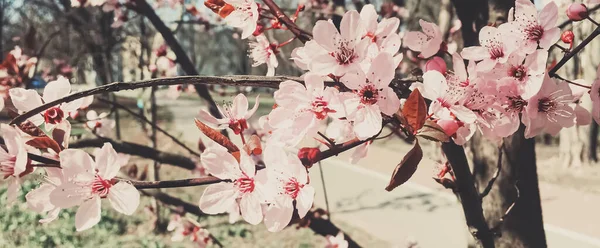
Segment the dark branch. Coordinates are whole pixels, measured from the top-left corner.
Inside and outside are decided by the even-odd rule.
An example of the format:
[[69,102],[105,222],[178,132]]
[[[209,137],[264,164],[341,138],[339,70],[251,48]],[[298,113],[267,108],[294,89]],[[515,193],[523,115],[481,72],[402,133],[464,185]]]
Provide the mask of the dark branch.
[[311,33],[300,28],[289,18],[273,0],[263,0],[263,3],[268,6],[272,14],[277,18],[279,22],[284,24],[302,43],[305,43],[313,38]]
[[93,139],[81,139],[69,144],[70,148],[98,147],[102,147],[105,142],[111,143],[114,149],[118,152],[142,157],[155,160],[160,163],[168,164],[190,170],[196,169],[196,164],[190,158],[180,155],[156,150],[150,147],[123,141],[117,141],[106,138],[95,138]]
[[557,77],[557,76],[556,72],[563,66],[573,57],[583,49],[589,43],[597,36],[600,35],[600,27],[597,27],[589,36],[578,45],[571,51],[565,54],[561,60],[547,73],[551,77]]
[[483,192],[479,195],[482,199],[489,194],[495,182],[500,174],[502,166],[503,148],[504,145],[502,144],[498,149],[498,156],[497,165],[497,169],[492,178],[491,178]]
[[120,181],[130,183],[138,189],[147,189],[170,188],[175,188],[197,186],[204,185],[213,184],[227,181],[211,176],[197,178],[174,180],[152,181],[140,181],[125,179],[120,178],[116,180]]
[[137,113],[136,113],[125,106],[116,102],[117,101],[110,101],[102,98],[98,98],[99,101],[112,105],[117,108],[121,109],[125,111],[131,115],[139,119],[148,124],[168,137],[174,142],[192,154],[197,156],[200,157],[199,153],[190,148],[178,139],[154,123],[149,120],[144,116]]

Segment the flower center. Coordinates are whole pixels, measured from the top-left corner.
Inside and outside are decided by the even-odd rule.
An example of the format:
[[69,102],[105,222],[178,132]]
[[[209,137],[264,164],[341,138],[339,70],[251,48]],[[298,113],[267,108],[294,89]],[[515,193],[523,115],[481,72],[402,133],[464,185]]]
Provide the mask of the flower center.
[[338,47],[337,51],[336,51],[330,54],[335,58],[339,65],[347,65],[353,63],[353,62],[357,57],[353,48],[349,48],[349,41],[343,40],[338,42],[337,47]]
[[379,96],[379,90],[375,88],[376,87],[372,84],[367,84],[359,91],[359,95],[361,99],[361,103],[371,105],[377,103]]
[[520,81],[524,81],[523,80],[527,74],[527,70],[526,69],[523,65],[518,65],[520,66],[512,66],[509,70],[508,75],[512,77],[516,78]]
[[547,113],[553,111],[556,107],[556,102],[551,99],[547,97],[545,97],[538,100],[538,112],[539,112]]
[[53,107],[45,111],[44,115],[44,119],[46,123],[52,124],[56,124],[61,122],[62,121],[64,117],[64,113],[60,108],[56,107]]
[[295,179],[297,178],[291,178],[285,183],[284,188],[285,193],[292,197],[294,199],[296,199],[297,195],[298,195],[299,191],[302,187],[302,185]]
[[254,181],[253,179],[246,176],[245,176],[241,178],[240,178],[235,181],[235,186],[237,186],[240,192],[245,193],[249,193],[254,191],[255,185]]
[[509,101],[509,105],[507,109],[513,110],[517,112],[522,112],[523,110],[527,105],[527,101],[526,101],[519,96],[510,96],[508,97],[507,97]]
[[535,26],[530,26],[525,29],[525,32],[529,40],[538,41],[541,39],[544,33],[544,30],[542,26],[540,25],[533,25]]
[[502,47],[498,46],[493,46],[489,51],[491,60],[492,59],[496,59],[504,57],[504,53]]
[[92,190],[92,194],[96,194],[100,196],[101,198],[105,198],[108,194],[109,190],[112,186],[111,182],[108,180],[103,179],[103,178],[98,175],[97,174],[91,186]]
[[312,103],[312,107],[311,111],[316,115],[317,119],[322,120],[326,118],[329,112],[330,113],[335,113],[336,111],[329,108],[328,107],[328,102],[323,100],[323,97],[317,97]]

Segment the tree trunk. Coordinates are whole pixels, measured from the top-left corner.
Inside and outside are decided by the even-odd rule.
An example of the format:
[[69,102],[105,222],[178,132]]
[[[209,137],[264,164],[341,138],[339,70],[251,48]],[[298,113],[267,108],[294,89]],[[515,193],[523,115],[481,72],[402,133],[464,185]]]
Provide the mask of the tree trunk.
[[[524,139],[524,128],[522,124],[518,131],[511,136],[504,139],[502,163],[502,168],[493,187],[483,201],[484,214],[489,226],[501,236],[495,240],[495,247],[547,247],[544,233],[535,157],[535,139]],[[465,46],[477,45],[478,33],[473,34],[470,28],[474,22],[478,31],[486,22],[499,23],[504,22],[507,18],[508,10],[514,5],[514,1],[506,0],[493,0],[488,2],[485,10],[480,7],[478,12],[473,10],[473,2],[454,0],[455,6],[459,17],[463,23],[462,32]],[[473,173],[480,192],[486,187],[498,168],[498,146],[486,140],[480,135],[475,135],[470,142],[473,159]],[[518,199],[509,215],[504,216],[508,209]]]
[[[504,139],[503,153],[500,173],[491,190],[483,200],[484,213],[489,225],[497,231],[502,236],[496,239],[496,247],[546,247],[545,235],[543,225],[541,204],[537,177],[535,149],[535,139],[524,139],[524,128],[522,124],[518,131],[511,136]],[[471,148],[473,155],[474,172],[480,193],[486,187],[498,168],[498,149],[496,145],[489,142],[479,135],[471,140]],[[506,212],[514,202],[515,206],[505,217]]]

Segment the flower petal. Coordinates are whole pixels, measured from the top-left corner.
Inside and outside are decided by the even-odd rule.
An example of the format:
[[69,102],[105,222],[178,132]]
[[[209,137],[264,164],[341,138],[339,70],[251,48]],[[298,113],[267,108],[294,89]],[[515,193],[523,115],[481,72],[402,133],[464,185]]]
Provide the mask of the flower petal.
[[261,209],[260,201],[255,194],[246,194],[241,198],[239,207],[241,212],[242,217],[250,224],[255,225],[261,222],[263,218],[262,207]]
[[296,199],[296,206],[300,218],[304,218],[304,217],[313,205],[315,190],[311,185],[304,185],[304,187],[300,190]]
[[206,188],[201,197],[199,201],[199,208],[204,212],[208,214],[216,214],[223,213],[227,211],[231,208],[233,204],[237,204],[236,201],[238,191],[234,188],[234,184],[232,183],[221,182],[221,183],[211,185]]
[[101,202],[100,197],[97,196],[82,203],[78,209],[75,216],[75,225],[78,232],[86,230],[90,228],[100,222],[101,216]]
[[110,188],[110,190],[107,196],[109,201],[114,209],[122,214],[129,215],[133,214],[139,205],[140,201],[140,195],[137,189],[132,185],[128,183],[123,182],[119,182]]
[[44,102],[48,103],[66,96],[71,92],[71,85],[68,79],[62,76],[59,76],[57,80],[49,82],[44,88],[43,97]]
[[95,156],[96,158],[96,169],[98,170],[98,174],[104,179],[108,180],[114,178],[117,174],[121,168],[121,164],[119,164],[117,152],[113,148],[111,143],[106,142],[103,146]]
[[270,232],[276,232],[280,231],[288,225],[292,218],[293,210],[292,199],[287,196],[282,204],[271,204],[267,209],[265,213],[264,222]]

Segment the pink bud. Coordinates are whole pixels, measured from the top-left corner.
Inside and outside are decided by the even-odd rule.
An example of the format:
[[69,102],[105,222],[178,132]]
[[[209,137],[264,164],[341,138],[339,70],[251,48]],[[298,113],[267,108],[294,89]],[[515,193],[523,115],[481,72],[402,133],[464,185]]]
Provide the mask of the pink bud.
[[309,168],[316,162],[320,159],[321,152],[318,148],[314,148],[304,147],[305,148],[301,148],[298,152],[298,156],[300,159],[303,165]]
[[566,11],[566,13],[569,19],[573,21],[580,21],[588,17],[588,11],[587,7],[583,4],[579,3],[571,3]]
[[457,121],[455,120],[438,120],[437,123],[445,132],[448,136],[450,136],[454,135],[459,128],[459,125]]
[[438,71],[443,74],[445,74],[447,70],[447,66],[445,62],[441,57],[435,56],[426,62],[424,70],[427,71],[434,70]]

